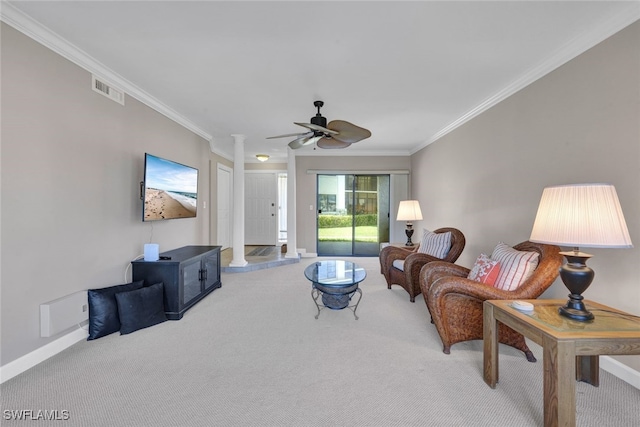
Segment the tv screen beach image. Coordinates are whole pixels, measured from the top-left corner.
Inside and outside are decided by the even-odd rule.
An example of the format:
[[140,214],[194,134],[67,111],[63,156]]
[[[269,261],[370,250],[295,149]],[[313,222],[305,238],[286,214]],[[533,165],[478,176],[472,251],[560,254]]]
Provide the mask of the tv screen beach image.
[[178,163],[147,154],[146,157],[145,178],[144,209],[144,221],[196,217],[198,170]]

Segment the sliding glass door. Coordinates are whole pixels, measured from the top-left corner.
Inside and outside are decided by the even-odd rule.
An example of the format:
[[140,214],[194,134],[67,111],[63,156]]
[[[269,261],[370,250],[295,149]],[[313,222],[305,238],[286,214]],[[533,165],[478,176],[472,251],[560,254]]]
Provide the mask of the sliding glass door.
[[389,241],[389,175],[318,175],[317,190],[317,204],[318,208],[317,221],[317,253],[321,256],[378,256],[380,243]]

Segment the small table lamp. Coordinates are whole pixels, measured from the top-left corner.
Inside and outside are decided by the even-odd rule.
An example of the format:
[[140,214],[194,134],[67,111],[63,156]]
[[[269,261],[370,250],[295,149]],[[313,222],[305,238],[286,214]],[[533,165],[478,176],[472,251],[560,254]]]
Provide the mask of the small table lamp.
[[405,246],[414,246],[411,240],[414,231],[412,221],[417,220],[423,220],[422,215],[419,203],[417,200],[408,200],[404,201],[401,201],[399,205],[397,217],[397,221],[406,221],[406,229],[407,241]]
[[560,268],[560,275],[564,284],[570,291],[569,299],[565,306],[559,308],[559,314],[578,321],[588,321],[595,317],[586,308],[581,294],[590,286],[595,272],[584,263],[593,255],[580,252],[578,247],[611,248],[629,248],[633,247],[614,186],[607,184],[578,184],[548,187],[544,189],[529,241],[573,247],[573,251],[560,252],[569,261]]

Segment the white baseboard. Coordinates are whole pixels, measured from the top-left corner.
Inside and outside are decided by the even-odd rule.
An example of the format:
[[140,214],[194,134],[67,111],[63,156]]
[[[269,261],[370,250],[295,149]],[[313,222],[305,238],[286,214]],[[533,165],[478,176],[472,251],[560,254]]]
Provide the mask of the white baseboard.
[[86,330],[82,328],[78,328],[48,344],[33,351],[7,364],[0,367],[0,383],[3,383],[49,358],[57,354],[76,343],[87,339],[88,334]]
[[640,372],[633,369],[609,356],[601,356],[599,364],[600,368],[619,378],[636,388],[640,390]]

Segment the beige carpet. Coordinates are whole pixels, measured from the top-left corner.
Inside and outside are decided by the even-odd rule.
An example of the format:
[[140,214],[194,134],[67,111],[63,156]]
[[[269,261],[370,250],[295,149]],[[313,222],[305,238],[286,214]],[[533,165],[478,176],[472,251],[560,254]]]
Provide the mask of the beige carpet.
[[[317,320],[309,282],[303,277],[303,269],[315,259],[304,259],[298,264],[247,273],[222,274],[223,286],[187,312],[182,320],[166,322],[122,337],[116,334],[90,342],[82,342],[1,385],[2,426],[454,426],[539,426],[543,424],[541,351],[534,347],[538,363],[528,363],[522,353],[508,347],[500,346],[500,384],[492,391],[482,380],[482,343],[478,341],[453,345],[450,356],[443,354],[435,328],[428,321],[426,306],[420,296],[412,305],[406,292],[397,286],[389,291],[379,271],[378,258],[351,258],[367,268],[368,278],[362,283],[363,297],[358,309],[359,321],[350,310],[323,310]],[[577,426],[639,426],[640,414],[640,391],[602,370],[600,387],[577,383]],[[68,421],[6,421],[6,411],[25,409],[68,411]]]

